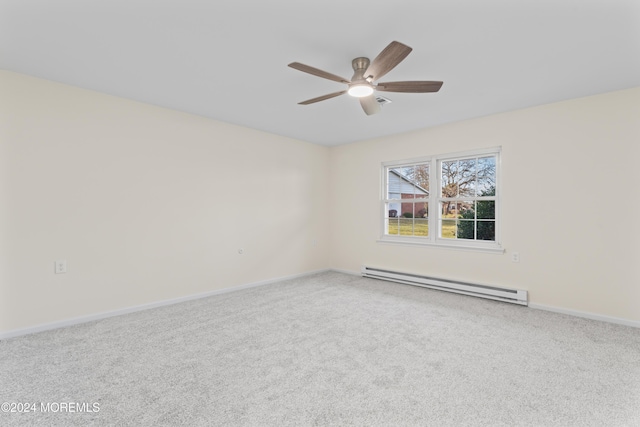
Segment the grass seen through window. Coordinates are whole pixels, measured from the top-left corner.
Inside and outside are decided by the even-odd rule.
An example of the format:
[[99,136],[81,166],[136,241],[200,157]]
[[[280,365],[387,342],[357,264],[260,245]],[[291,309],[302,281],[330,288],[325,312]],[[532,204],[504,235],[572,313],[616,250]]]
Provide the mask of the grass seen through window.
[[425,237],[428,236],[429,227],[428,226],[428,221],[423,219],[403,218],[389,218],[388,234],[392,235],[415,236],[421,236]]
[[[429,228],[427,219],[399,218],[388,218],[388,234],[391,235],[411,236],[426,237],[429,235]],[[442,238],[455,238],[457,229],[455,221],[444,221],[442,225]]]

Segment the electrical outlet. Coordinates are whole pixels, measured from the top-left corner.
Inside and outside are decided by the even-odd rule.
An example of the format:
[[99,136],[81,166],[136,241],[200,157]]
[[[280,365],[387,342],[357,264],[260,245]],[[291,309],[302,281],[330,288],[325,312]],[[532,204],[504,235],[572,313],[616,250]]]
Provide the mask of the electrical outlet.
[[520,256],[518,252],[514,252],[511,254],[511,258],[512,262],[516,262],[514,263],[520,262]]
[[55,274],[62,274],[67,272],[67,264],[66,260],[57,260],[59,261],[55,261]]

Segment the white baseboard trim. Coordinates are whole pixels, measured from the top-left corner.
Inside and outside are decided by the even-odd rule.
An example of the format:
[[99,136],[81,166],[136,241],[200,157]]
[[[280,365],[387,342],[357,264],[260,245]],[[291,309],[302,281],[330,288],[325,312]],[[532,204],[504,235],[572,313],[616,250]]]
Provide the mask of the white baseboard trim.
[[[331,268],[275,278],[197,294],[190,295],[168,300],[164,300],[116,310],[77,317],[30,327],[0,332],[0,340],[56,329],[97,320],[179,303],[237,291],[271,284],[286,280],[294,279],[330,271],[352,275],[361,276],[361,272]],[[636,321],[574,310],[534,303],[527,305],[531,308],[553,312],[605,322],[640,328],[640,321]]]
[[362,276],[362,273],[359,271],[354,271],[339,269],[332,268],[328,270],[331,271],[345,274],[358,276]]
[[267,285],[286,280],[299,278],[329,271],[329,269],[322,269],[309,272],[292,275],[255,282],[216,290],[203,293],[189,295],[172,299],[159,301],[115,310],[77,317],[30,327],[0,332],[0,340],[61,328],[126,314],[150,309],[189,301],[246,289]]
[[634,327],[640,328],[640,321],[636,321],[620,318],[596,314],[588,312],[584,312],[576,310],[567,309],[539,304],[530,302],[528,307],[535,309],[543,310],[553,312],[600,321]]

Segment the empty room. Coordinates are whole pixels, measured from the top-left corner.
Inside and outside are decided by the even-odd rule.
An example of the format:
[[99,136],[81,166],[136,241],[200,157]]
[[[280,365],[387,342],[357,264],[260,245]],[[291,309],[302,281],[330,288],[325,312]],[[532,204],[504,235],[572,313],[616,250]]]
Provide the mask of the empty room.
[[638,167],[640,156],[640,3],[634,0],[552,1],[300,1],[0,0],[0,426],[640,426],[640,207]]

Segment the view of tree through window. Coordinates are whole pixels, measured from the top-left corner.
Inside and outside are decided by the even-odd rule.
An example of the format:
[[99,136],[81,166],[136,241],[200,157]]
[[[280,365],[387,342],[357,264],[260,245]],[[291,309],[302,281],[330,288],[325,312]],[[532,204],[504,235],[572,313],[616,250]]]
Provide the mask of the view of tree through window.
[[471,241],[493,243],[497,240],[497,162],[499,149],[495,150],[481,150],[479,155],[468,154],[455,157],[449,156],[441,156],[409,163],[405,162],[400,164],[386,163],[384,169],[384,236],[395,236],[434,243]]
[[441,237],[448,238],[483,240],[495,240],[495,231],[496,161],[495,156],[445,161],[441,161],[441,196],[440,200],[441,212]]

